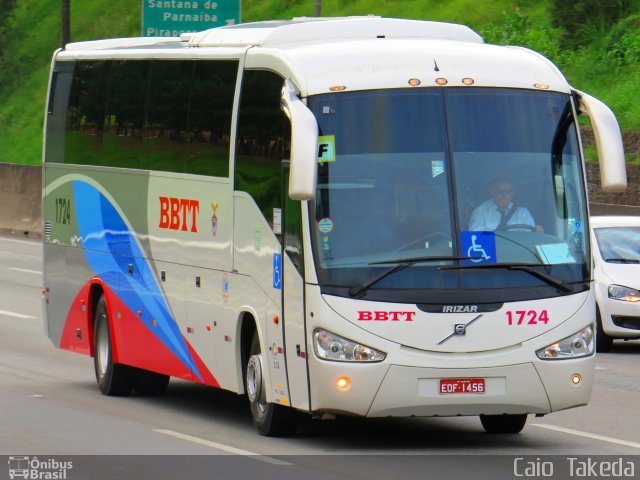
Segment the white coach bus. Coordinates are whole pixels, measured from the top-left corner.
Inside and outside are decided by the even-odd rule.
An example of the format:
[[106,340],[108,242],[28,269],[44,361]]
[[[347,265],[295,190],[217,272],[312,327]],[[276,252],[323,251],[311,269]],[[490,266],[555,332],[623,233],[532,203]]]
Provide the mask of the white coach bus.
[[262,22],[225,27],[175,38],[128,38],[73,43],[54,54],[46,113],[43,198],[45,271],[43,292],[47,335],[57,347],[93,356],[98,385],[103,395],[161,394],[172,376],[248,395],[255,427],[263,435],[292,434],[300,412],[327,419],[340,415],[379,417],[478,415],[487,432],[519,433],[529,414],[542,415],[588,403],[593,380],[595,314],[584,165],[576,116],[588,114],[594,127],[604,190],[619,191],[627,186],[621,137],[614,114],[598,100],[571,88],[553,63],[525,48],[486,45],[479,35],[462,25],[369,17]]

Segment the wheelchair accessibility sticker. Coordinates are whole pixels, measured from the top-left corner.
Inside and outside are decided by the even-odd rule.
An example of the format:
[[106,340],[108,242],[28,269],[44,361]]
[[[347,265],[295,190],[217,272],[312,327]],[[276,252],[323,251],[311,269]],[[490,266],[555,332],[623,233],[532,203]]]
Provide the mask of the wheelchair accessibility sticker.
[[273,253],[273,289],[282,289],[282,255],[279,253]]
[[461,246],[462,254],[471,258],[463,261],[463,265],[470,265],[496,263],[496,244],[494,232],[482,231],[463,231],[461,234]]

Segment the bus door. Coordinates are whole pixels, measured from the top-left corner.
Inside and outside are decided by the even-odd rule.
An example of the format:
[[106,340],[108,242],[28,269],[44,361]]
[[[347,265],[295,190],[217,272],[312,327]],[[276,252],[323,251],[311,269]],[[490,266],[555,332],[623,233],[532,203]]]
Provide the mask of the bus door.
[[289,160],[284,160],[282,169],[283,179],[283,208],[281,213],[282,223],[282,233],[280,237],[282,245],[283,286],[282,291],[282,310],[288,385],[292,406],[299,409],[309,410],[309,398],[305,317],[304,298],[304,270],[302,234],[302,209],[301,202],[290,199],[288,194]]

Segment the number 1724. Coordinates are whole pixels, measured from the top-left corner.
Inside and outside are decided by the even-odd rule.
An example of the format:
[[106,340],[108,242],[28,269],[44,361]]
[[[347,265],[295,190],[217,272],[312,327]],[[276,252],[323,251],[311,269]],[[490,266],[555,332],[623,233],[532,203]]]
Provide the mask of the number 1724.
[[527,325],[548,324],[549,320],[548,312],[546,309],[541,311],[531,310],[526,310],[506,311],[508,325]]

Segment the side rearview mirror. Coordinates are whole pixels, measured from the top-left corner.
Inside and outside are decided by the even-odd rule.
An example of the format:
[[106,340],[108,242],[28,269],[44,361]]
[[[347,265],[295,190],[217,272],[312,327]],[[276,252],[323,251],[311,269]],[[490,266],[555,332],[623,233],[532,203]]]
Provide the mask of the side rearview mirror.
[[594,133],[600,168],[602,190],[606,192],[622,192],[626,190],[627,184],[626,169],[623,144],[620,129],[614,114],[603,102],[583,92],[576,91],[579,101],[581,110],[590,118]]
[[291,123],[291,154],[289,184],[289,197],[294,200],[310,200],[315,198],[317,179],[318,126],[315,117],[299,96],[299,92],[290,80],[286,80],[282,90],[282,108]]

